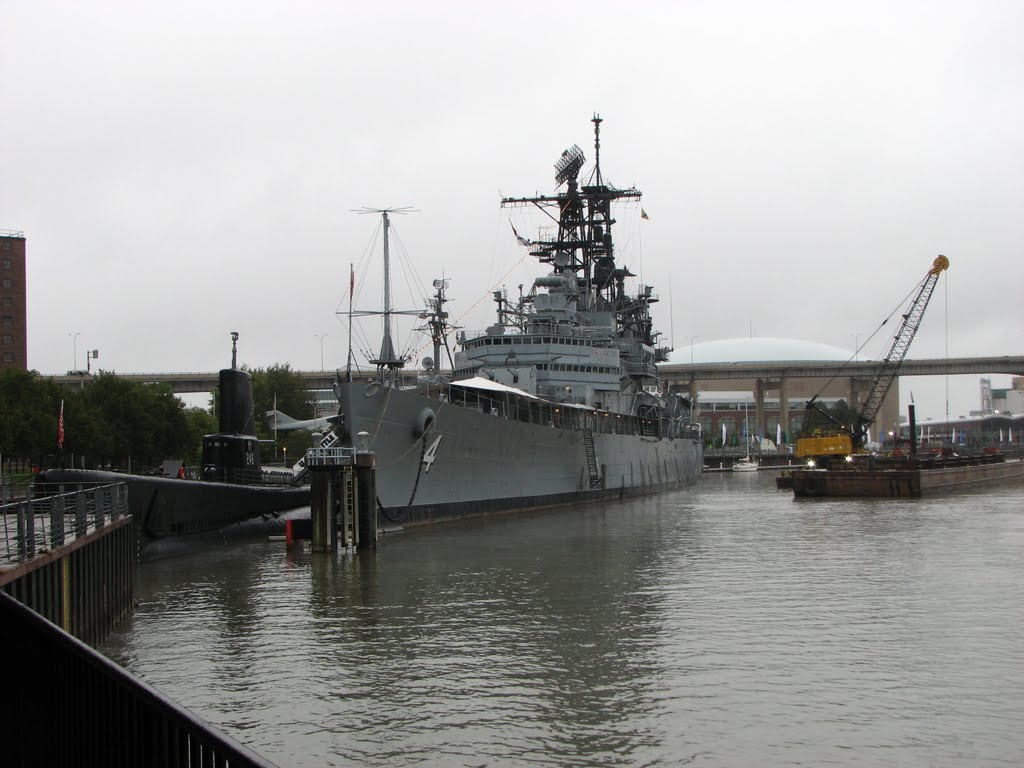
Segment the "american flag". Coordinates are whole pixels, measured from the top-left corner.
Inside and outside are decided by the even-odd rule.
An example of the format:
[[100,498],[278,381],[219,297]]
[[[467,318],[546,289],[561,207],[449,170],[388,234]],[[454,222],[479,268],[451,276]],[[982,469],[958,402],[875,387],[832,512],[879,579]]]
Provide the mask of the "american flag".
[[63,448],[64,436],[64,417],[63,413],[64,403],[63,398],[60,403],[58,426],[57,442],[59,448]]

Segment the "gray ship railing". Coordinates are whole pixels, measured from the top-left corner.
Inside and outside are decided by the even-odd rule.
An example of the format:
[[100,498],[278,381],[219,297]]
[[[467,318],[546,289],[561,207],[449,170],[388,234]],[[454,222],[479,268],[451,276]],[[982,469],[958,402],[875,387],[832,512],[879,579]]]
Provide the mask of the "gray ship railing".
[[44,552],[48,552],[103,527],[106,523],[129,515],[127,482],[103,484],[79,484],[75,486],[60,484],[27,485],[22,499],[8,501],[5,490],[0,509],[3,519],[3,541],[0,547],[0,565],[22,562]]
[[0,623],[5,629],[5,655],[9,663],[24,671],[24,680],[16,678],[9,691],[15,697],[3,715],[5,731],[11,736],[4,743],[4,766],[92,765],[110,767],[219,766],[273,768],[273,764],[221,733],[206,722],[7,595],[0,592]]

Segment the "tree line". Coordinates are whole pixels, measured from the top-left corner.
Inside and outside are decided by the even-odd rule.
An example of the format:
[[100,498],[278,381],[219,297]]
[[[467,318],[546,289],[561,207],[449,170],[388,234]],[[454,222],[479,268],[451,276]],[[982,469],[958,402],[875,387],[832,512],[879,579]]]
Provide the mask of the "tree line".
[[[218,432],[217,393],[212,394],[208,408],[189,407],[173,394],[168,384],[147,384],[124,379],[113,373],[102,371],[81,388],[62,386],[35,371],[7,369],[0,371],[0,456],[4,461],[17,460],[41,466],[64,463],[91,468],[129,468],[139,471],[159,466],[164,459],[176,458],[197,466],[201,458],[202,436]],[[275,445],[273,432],[263,415],[277,404],[279,410],[303,419],[314,408],[301,377],[286,364],[248,370],[253,379],[254,409],[264,462],[273,461],[276,449],[287,447],[287,454],[297,459],[309,444],[309,433],[290,433]],[[62,402],[63,406],[63,446],[57,444]]]

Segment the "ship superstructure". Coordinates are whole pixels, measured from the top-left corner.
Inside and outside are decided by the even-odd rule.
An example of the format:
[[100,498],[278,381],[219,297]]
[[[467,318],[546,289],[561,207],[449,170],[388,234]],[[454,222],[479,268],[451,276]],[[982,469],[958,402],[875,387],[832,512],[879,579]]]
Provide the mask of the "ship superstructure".
[[511,302],[502,290],[495,293],[497,322],[476,338],[458,337],[463,350],[456,355],[454,379],[480,375],[559,403],[584,406],[653,421],[670,412],[674,419],[682,414],[682,398],[657,396],[657,363],[667,359],[668,348],[657,346],[658,333],[654,331],[649,307],[659,300],[650,285],[641,285],[635,296],[627,292],[626,279],[635,275],[617,263],[612,231],[616,222],[612,210],[614,201],[639,200],[641,194],[636,188],[618,189],[605,183],[600,166],[600,117],[593,117],[596,162],[588,184],[577,179],[586,159],[578,145],[564,151],[555,166],[557,183],[566,189],[557,195],[502,199],[503,206],[534,206],[548,213],[557,223],[551,238],[531,240],[515,235],[550,272],[536,278],[530,291]]

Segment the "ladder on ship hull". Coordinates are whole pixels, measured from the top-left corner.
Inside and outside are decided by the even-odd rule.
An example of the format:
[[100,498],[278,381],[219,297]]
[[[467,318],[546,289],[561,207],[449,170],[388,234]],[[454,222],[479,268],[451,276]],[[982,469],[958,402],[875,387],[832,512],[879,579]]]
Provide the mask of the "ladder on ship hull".
[[583,433],[585,450],[589,475],[589,484],[591,489],[597,489],[603,487],[603,482],[600,474],[594,442],[593,430],[584,428]]

